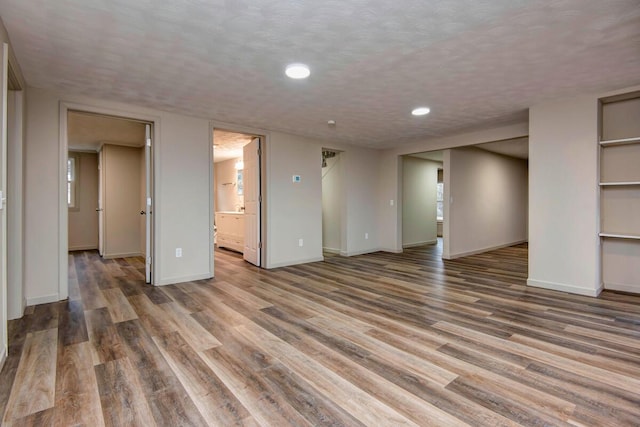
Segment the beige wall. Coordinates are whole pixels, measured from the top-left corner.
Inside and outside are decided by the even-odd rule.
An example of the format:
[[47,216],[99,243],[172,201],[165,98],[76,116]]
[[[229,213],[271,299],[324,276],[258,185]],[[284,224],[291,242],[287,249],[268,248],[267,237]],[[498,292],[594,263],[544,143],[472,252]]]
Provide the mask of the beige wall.
[[322,234],[323,250],[340,253],[342,246],[342,221],[343,199],[342,195],[344,183],[342,177],[341,160],[341,154],[337,153],[335,157],[326,159],[327,166],[322,169]]
[[403,155],[402,159],[403,163],[402,168],[403,177],[402,182],[402,238],[403,248],[437,242],[436,206],[437,186],[437,173],[442,164],[427,160]]
[[445,207],[449,201],[444,219],[445,227],[448,231],[444,237],[443,258],[453,258],[481,252],[522,242],[527,240],[528,184],[528,170],[527,161],[513,158],[489,152],[473,147],[450,149],[445,162]]
[[136,256],[141,255],[140,251],[141,233],[140,207],[141,203],[140,192],[141,182],[140,153],[142,149],[115,145],[105,144],[102,148],[103,157],[104,201],[104,258]]
[[76,190],[76,208],[69,209],[68,218],[68,240],[69,250],[98,249],[98,213],[95,211],[98,206],[98,158],[97,153],[74,152],[69,154],[76,157],[76,175],[78,180]]
[[214,181],[215,195],[215,211],[235,211],[244,206],[244,196],[237,194],[237,172],[235,168],[235,163],[243,158],[238,158],[214,163],[214,169],[215,177]]

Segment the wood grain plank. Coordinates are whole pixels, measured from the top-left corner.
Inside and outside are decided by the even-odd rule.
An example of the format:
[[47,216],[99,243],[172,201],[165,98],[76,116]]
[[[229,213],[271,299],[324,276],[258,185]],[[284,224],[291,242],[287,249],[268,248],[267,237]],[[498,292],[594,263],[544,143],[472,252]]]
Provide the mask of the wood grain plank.
[[101,291],[107,304],[107,308],[111,316],[113,322],[117,323],[138,318],[137,314],[131,306],[128,301],[119,288],[113,288]]
[[227,387],[215,374],[183,338],[179,333],[173,332],[165,335],[153,338],[160,351],[171,367],[207,423],[214,425],[239,425],[250,424],[251,415]]
[[102,410],[92,358],[92,349],[89,341],[77,344],[65,346],[60,349],[60,360],[58,366],[56,384],[55,415],[55,425],[73,425],[104,426]]
[[150,408],[138,382],[133,368],[127,358],[120,358],[95,366],[95,370],[105,425],[110,426],[138,425],[143,426],[155,426],[156,424]]
[[36,332],[29,333],[26,338],[22,355],[16,374],[11,394],[4,415],[6,421],[14,420],[51,408],[55,405],[55,388],[57,355],[57,339],[58,333],[57,329],[48,329]]
[[106,362],[125,357],[120,341],[107,308],[98,308],[100,309],[90,310],[85,312],[88,330],[89,339],[92,345],[92,357],[95,365],[101,364]]

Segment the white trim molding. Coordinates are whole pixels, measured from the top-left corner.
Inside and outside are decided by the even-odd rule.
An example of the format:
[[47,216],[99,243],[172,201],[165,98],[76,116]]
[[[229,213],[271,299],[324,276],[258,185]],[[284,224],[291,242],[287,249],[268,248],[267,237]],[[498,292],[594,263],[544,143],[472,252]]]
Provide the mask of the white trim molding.
[[591,289],[577,286],[569,284],[565,284],[553,282],[544,281],[532,279],[527,279],[527,286],[535,287],[552,290],[587,296],[592,297],[598,297],[603,289],[602,283],[597,289]]

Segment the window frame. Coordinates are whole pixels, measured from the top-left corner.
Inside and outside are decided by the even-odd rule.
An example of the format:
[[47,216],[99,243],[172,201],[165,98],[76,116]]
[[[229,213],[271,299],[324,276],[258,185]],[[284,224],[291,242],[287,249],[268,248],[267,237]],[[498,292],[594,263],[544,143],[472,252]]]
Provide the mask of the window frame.
[[67,160],[67,206],[70,211],[79,211],[79,205],[78,198],[79,192],[78,190],[79,186],[79,180],[80,158],[78,154],[74,153],[69,153]]

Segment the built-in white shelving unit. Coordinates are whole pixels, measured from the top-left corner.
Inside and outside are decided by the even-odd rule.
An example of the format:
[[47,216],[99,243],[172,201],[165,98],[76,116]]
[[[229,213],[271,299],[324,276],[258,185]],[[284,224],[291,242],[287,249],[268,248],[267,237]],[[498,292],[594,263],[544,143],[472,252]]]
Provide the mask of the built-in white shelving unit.
[[600,180],[600,227],[602,272],[603,288],[628,292],[640,293],[640,93],[631,93],[601,100]]

